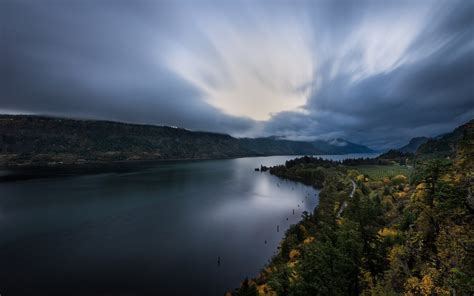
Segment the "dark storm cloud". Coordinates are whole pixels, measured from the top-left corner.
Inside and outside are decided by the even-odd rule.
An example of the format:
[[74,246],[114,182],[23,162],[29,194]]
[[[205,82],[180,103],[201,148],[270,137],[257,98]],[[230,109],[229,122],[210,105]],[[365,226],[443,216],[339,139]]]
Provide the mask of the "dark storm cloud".
[[[386,148],[403,145],[410,137],[426,135],[434,136],[442,132],[446,132],[474,117],[474,1],[465,1],[438,7],[429,12],[430,22],[423,26],[403,55],[408,60],[392,68],[369,75],[355,81],[351,80],[356,73],[341,73],[330,79],[326,78],[335,60],[329,60],[327,65],[323,66],[320,73],[324,81],[319,89],[313,92],[306,106],[307,114],[303,116],[297,112],[284,112],[275,116],[266,126],[268,134],[280,133],[289,137],[314,136],[326,138],[345,137],[355,141],[362,141],[374,147]],[[353,60],[364,58],[356,51],[349,51],[344,59]],[[384,33],[391,34],[389,29]]]
[[89,1],[22,1],[18,2],[2,2],[2,78],[0,110],[68,116],[84,118],[95,118],[182,126],[194,129],[234,132],[246,131],[251,127],[252,120],[228,116],[201,100],[199,92],[161,64],[159,58],[162,45],[167,34],[166,26],[172,26],[172,17],[169,13],[175,9],[171,4],[165,5],[168,11],[162,11],[147,2],[132,7],[131,2]]
[[53,1],[5,0],[0,3],[1,30],[0,75],[0,112],[20,112],[174,125],[192,129],[226,132],[236,135],[277,135],[301,139],[342,137],[378,148],[402,145],[412,137],[445,132],[474,117],[474,1],[316,1],[289,3],[282,2],[138,1]]

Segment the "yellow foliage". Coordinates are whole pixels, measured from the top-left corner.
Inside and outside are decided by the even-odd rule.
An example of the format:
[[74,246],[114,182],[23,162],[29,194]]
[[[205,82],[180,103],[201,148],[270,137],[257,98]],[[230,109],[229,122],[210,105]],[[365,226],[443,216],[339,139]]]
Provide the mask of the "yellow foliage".
[[273,272],[272,268],[268,267],[267,266],[264,270],[265,272],[269,274]]
[[397,175],[392,178],[392,183],[395,184],[400,184],[407,183],[407,179],[408,180],[406,176],[402,175]]
[[290,283],[294,283],[299,281],[301,279],[299,275],[295,272],[297,271],[292,271],[290,276],[288,278]]
[[373,190],[379,189],[383,187],[384,185],[382,181],[372,181],[368,183],[368,186]]
[[393,194],[397,197],[395,198],[401,199],[405,199],[407,197],[407,193],[405,192],[400,192]]
[[422,183],[424,182],[421,183],[416,186],[416,190],[418,191],[419,190],[423,190],[427,188],[427,187],[426,183]]
[[418,200],[421,201],[427,198],[428,194],[427,187],[426,183],[421,183],[416,186],[416,190],[413,197],[414,200]]
[[396,245],[389,251],[388,256],[389,261],[392,268],[396,269],[402,259],[405,255],[405,250],[402,246],[398,245]]
[[384,228],[380,230],[379,230],[378,234],[383,237],[396,237],[398,235],[398,231],[392,228]]
[[415,200],[419,200],[420,201],[425,200],[428,196],[428,192],[424,191],[417,191],[415,194]]
[[352,178],[356,178],[358,175],[359,174],[357,170],[348,170],[348,175]]
[[374,286],[374,280],[372,275],[371,272],[363,270],[361,270],[361,274],[359,276],[360,281],[363,282],[368,289],[372,289]]
[[456,174],[453,179],[454,183],[458,184],[462,182],[463,176],[460,174]]
[[366,177],[365,179],[364,175],[361,175],[361,174],[357,176],[356,179],[358,181],[365,181]]
[[300,255],[300,252],[298,250],[294,249],[292,249],[289,254],[290,260],[295,261],[297,257],[301,256]]
[[421,295],[425,296],[434,295],[451,295],[450,291],[445,287],[437,286],[436,283],[441,279],[442,275],[441,271],[433,267],[431,267],[426,269],[422,270],[422,275],[421,279],[416,277],[411,277],[406,281],[405,286],[405,295]]
[[311,236],[307,238],[303,241],[304,244],[308,244],[314,241],[315,239],[315,237]]
[[438,257],[440,258],[440,262],[446,269],[450,269],[452,266],[456,266],[462,259],[468,256],[467,250],[463,247],[471,232],[472,234],[472,227],[468,225],[452,225],[441,229],[438,237],[436,241],[436,245],[438,249]]
[[429,275],[425,275],[422,279],[421,281],[421,285],[422,293],[425,295],[431,295],[434,287],[434,284],[432,279]]
[[413,296],[422,294],[419,288],[419,279],[415,277],[411,277],[409,278],[408,278],[405,284],[405,291],[404,295],[409,296]]
[[382,198],[383,201],[387,203],[391,203],[389,204],[393,205],[393,200],[391,195],[384,195]]
[[451,182],[452,180],[452,176],[450,174],[447,174],[443,175],[440,179],[445,182]]
[[257,286],[257,289],[259,296],[277,296],[276,292],[271,289],[271,287],[266,284],[262,284]]
[[432,294],[434,290],[434,285],[433,280],[430,275],[425,275],[421,280],[416,277],[410,277],[405,284],[405,295],[409,296],[420,295],[427,296],[432,295]]
[[309,235],[308,234],[307,230],[304,225],[300,224],[299,227],[301,231],[305,237]]
[[340,207],[340,203],[336,201],[335,203],[334,201],[334,205],[333,210],[334,212],[338,212],[338,211]]

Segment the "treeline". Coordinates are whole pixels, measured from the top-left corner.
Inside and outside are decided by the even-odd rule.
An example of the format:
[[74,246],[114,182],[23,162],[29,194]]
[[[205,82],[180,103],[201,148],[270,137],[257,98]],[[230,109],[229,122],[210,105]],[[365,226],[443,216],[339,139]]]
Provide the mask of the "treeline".
[[329,169],[334,169],[338,168],[341,169],[345,166],[370,165],[390,165],[394,162],[385,159],[375,158],[365,158],[336,160],[324,159],[320,157],[313,157],[306,156],[286,161],[284,165],[274,166],[270,168],[270,173],[280,177],[302,182],[303,183],[318,188],[322,187],[328,174],[335,170],[326,170]]
[[[329,169],[333,168],[334,169],[341,165],[341,162],[320,158],[304,156],[304,157],[286,161],[284,165],[274,166],[270,168],[270,173],[280,177],[301,182],[307,185],[313,186],[320,189],[323,185],[329,173]],[[331,170],[332,173],[335,170]]]
[[[335,167],[341,165],[349,166],[366,165],[389,165],[394,163],[388,160],[391,158],[382,157],[370,158],[355,158],[339,160],[334,160],[326,159],[319,157],[315,157],[305,156],[303,157],[294,159],[286,161],[284,167],[287,169],[297,166],[318,167],[326,168]],[[381,156],[385,156],[384,154]]]
[[395,162],[401,165],[405,165],[409,163],[411,161],[413,161],[415,155],[413,153],[407,152],[403,152],[399,150],[392,149],[382,154],[377,157],[380,160],[388,162]]

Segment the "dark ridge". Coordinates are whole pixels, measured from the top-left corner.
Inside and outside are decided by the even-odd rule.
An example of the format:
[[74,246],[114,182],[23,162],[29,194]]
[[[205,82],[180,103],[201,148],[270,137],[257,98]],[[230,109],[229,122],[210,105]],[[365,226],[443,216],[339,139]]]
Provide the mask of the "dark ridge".
[[334,146],[331,142],[316,141],[310,142],[285,140],[272,137],[268,138],[246,138],[238,139],[226,134],[188,130],[174,127],[89,120],[80,120],[28,115],[0,115],[0,165],[7,166],[58,166],[91,163],[107,163],[121,161],[165,160],[182,159],[217,159],[253,156],[288,155],[340,154],[353,153],[368,153],[373,151],[365,146],[354,144],[339,138]]

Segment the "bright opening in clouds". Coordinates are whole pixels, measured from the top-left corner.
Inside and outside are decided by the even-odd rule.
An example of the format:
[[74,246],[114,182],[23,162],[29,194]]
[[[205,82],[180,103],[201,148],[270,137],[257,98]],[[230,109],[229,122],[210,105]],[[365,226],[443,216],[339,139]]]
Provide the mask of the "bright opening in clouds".
[[193,130],[205,130],[229,133],[235,136],[278,136],[303,139],[327,138],[343,138],[378,148],[387,148],[404,144],[413,136],[433,136],[449,130],[474,117],[474,32],[474,1],[239,1],[116,1],[112,6],[111,1],[5,0],[0,3],[2,30],[0,109],[10,113],[34,113],[181,126]]
[[207,19],[205,15],[196,20],[196,25],[211,49],[197,46],[187,40],[185,44],[171,46],[165,60],[169,68],[198,89],[206,102],[230,115],[249,117],[256,120],[267,120],[275,113],[297,109],[305,104],[310,94],[310,87],[315,69],[311,44],[311,34],[303,21],[294,19],[283,22],[279,19],[267,19],[266,23],[262,24],[253,19],[244,24],[237,24],[230,22],[226,17]]

